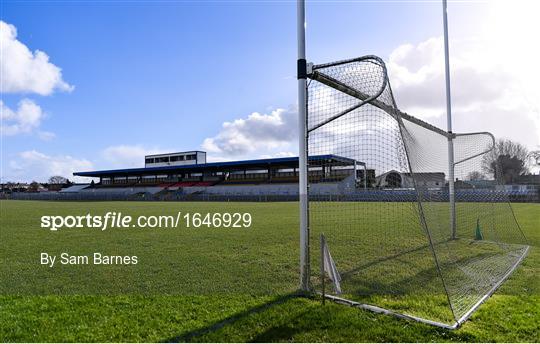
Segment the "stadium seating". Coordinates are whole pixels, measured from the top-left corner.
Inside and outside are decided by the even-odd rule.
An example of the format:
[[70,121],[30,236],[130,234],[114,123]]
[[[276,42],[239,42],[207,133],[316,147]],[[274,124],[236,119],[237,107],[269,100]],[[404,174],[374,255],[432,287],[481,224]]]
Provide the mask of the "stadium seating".
[[65,193],[78,192],[90,186],[90,184],[75,184],[77,185],[72,185],[66,188],[59,191],[60,192]]

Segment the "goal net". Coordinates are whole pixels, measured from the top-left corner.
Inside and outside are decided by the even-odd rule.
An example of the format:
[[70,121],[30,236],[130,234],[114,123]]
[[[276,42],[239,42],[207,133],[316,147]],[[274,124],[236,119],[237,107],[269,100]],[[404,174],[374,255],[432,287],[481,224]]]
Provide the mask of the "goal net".
[[[506,191],[488,171],[491,163],[484,156],[494,147],[494,137],[488,133],[453,134],[454,166],[449,169],[448,146],[449,133],[398,110],[389,82],[384,62],[374,55],[321,65],[308,65],[307,129],[309,201],[309,221],[311,248],[312,286],[319,291],[321,278],[315,267],[320,266],[318,239],[322,232],[341,278],[341,294],[328,297],[362,307],[450,327],[457,327],[506,279],[527,253],[526,240],[513,214]],[[449,177],[452,171],[455,179],[452,203]]]

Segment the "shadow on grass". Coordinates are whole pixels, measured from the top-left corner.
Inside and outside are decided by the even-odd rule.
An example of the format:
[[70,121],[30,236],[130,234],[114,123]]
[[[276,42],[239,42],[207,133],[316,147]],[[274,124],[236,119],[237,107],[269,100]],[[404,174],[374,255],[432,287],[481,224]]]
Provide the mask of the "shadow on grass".
[[248,316],[266,311],[271,308],[282,304],[294,298],[306,296],[298,292],[295,292],[279,296],[268,302],[244,311],[232,315],[218,322],[183,334],[163,341],[167,343],[174,342],[189,342],[200,336],[219,330],[225,326],[236,322],[248,317]]
[[[447,287],[455,289],[468,281],[472,284],[476,282],[463,270],[472,262],[476,262],[499,256],[509,255],[508,252],[499,248],[495,251],[473,251],[469,247],[473,242],[460,248],[455,253],[456,248],[451,249],[444,247],[451,240],[445,240],[434,244],[439,261],[439,269],[443,272],[441,276],[438,269],[429,245],[423,245],[359,265],[341,273],[342,285],[349,283],[354,284],[354,289],[348,291],[353,294],[369,296],[381,294],[386,295],[404,295],[412,293],[434,293],[439,294],[445,291],[440,277],[444,277]],[[511,263],[500,267],[501,272],[506,272]]]
[[296,295],[288,295],[271,301],[266,304],[232,316],[212,325],[170,339],[165,342],[248,342],[252,343],[293,342],[349,342],[354,341],[381,342],[395,342],[438,341],[442,338],[464,341],[474,341],[475,337],[419,323],[412,322],[345,306],[330,302],[323,306],[319,300],[311,297],[301,298],[295,298]]
[[294,337],[295,334],[300,332],[305,329],[299,328],[295,328],[291,326],[283,325],[279,326],[271,327],[265,331],[251,338],[250,342],[257,343],[279,342],[287,340]]
[[377,260],[372,261],[342,273],[342,278],[345,279],[353,275],[358,272],[374,266],[385,262],[394,260],[406,255],[409,254],[428,249],[431,246],[428,244],[400,252],[389,256],[383,257]]
[[[443,340],[476,341],[475,335],[467,332],[446,330],[427,325],[364,311],[356,310],[343,306],[335,307],[321,307],[310,302],[305,303],[289,305],[288,302],[303,295],[296,293],[290,293],[275,298],[263,304],[232,315],[209,325],[179,335],[165,340],[163,342],[185,342],[208,341],[208,338],[218,338],[223,341],[234,338],[242,338],[252,342],[273,342],[288,341],[301,338],[309,338],[323,341],[328,338],[337,338],[342,341],[361,338],[368,341],[408,341]],[[401,290],[401,294],[416,293],[425,286],[440,280],[435,266],[417,268],[403,275],[397,275],[388,280],[381,280],[377,283],[365,280],[355,281],[356,288],[350,292],[354,295],[379,295],[384,299],[383,292]],[[435,296],[441,296],[427,303],[423,298],[409,302],[404,299],[388,306],[405,307],[397,311],[408,311],[421,310],[424,316],[439,318],[434,320],[450,322],[446,317],[452,316],[440,285]],[[420,252],[429,249],[425,245],[395,255],[384,257],[377,261],[361,265],[343,273],[349,279],[362,270],[372,268],[377,265],[398,261],[402,264],[406,264],[408,254]],[[469,255],[466,259],[480,259],[490,254],[485,252]],[[463,260],[457,260],[448,265],[463,264]],[[356,331],[342,336],[337,332],[350,331]],[[396,296],[396,294],[389,293],[385,296]]]

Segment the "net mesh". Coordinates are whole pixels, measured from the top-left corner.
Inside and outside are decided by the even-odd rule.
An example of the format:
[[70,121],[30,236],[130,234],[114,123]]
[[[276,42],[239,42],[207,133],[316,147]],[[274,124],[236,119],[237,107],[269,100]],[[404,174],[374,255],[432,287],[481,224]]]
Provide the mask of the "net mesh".
[[[342,277],[343,297],[354,301],[377,305],[399,312],[445,322],[458,321],[507,276],[527,252],[526,241],[514,217],[506,195],[493,176],[485,174],[482,165],[482,157],[493,148],[494,140],[490,133],[459,134],[454,137],[455,214],[453,216],[449,194],[448,137],[445,132],[398,110],[388,80],[384,63],[376,56],[367,57],[313,67],[308,86],[308,128],[310,236],[314,243],[322,232]],[[319,266],[317,245],[311,245],[312,266]],[[311,282],[318,289],[320,277],[314,272]],[[456,223],[454,236],[451,223]]]

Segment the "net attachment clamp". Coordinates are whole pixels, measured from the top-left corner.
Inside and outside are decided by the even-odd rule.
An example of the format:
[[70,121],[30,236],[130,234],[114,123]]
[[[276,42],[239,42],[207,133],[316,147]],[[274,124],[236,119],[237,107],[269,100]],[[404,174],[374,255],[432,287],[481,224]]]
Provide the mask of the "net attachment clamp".
[[297,78],[300,79],[305,79],[312,74],[314,64],[312,63],[307,63],[305,59],[299,59],[297,62]]
[[306,64],[306,72],[307,76],[308,76],[312,75],[313,71],[314,64],[310,62]]

